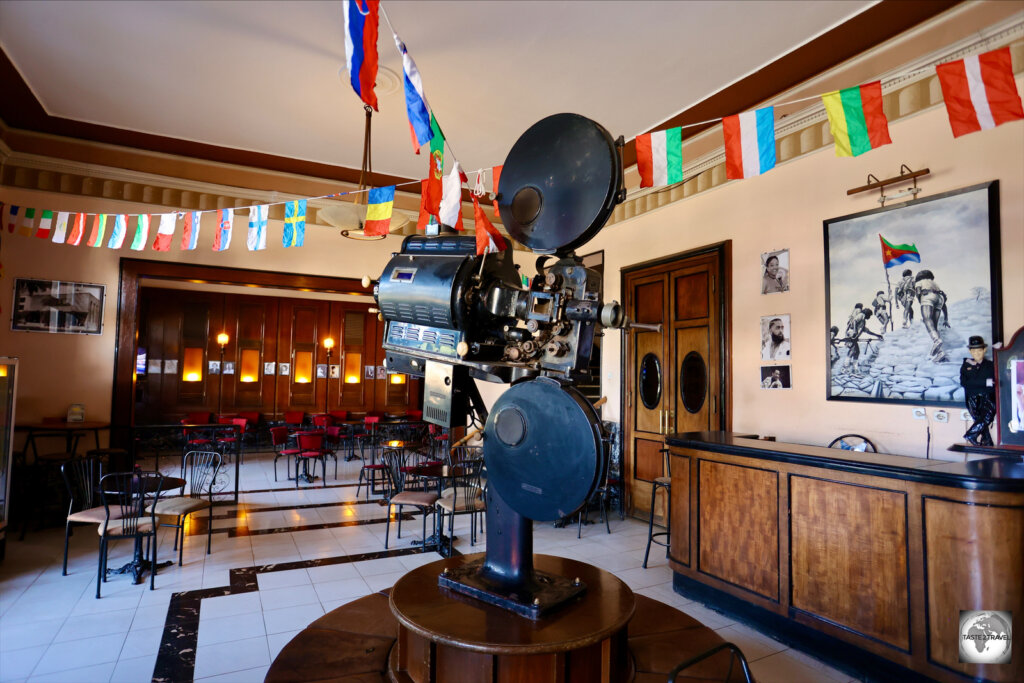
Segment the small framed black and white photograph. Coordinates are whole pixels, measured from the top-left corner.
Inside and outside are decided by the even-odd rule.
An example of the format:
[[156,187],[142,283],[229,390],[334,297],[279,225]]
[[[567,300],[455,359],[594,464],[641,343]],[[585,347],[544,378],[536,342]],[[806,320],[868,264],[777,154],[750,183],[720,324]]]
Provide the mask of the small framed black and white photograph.
[[222,369],[222,374],[227,375],[235,375],[235,363],[232,361],[224,361]]
[[40,279],[15,278],[13,290],[14,294],[11,322],[11,331],[100,335],[103,330],[103,313],[105,293],[105,285]]
[[790,288],[790,278],[789,249],[778,250],[762,253],[760,258],[762,275],[761,282],[761,294],[788,292]]
[[792,387],[791,382],[791,365],[771,365],[769,366],[761,366],[760,370],[761,380],[761,387],[764,389],[789,389]]
[[328,368],[327,364],[317,364],[316,367],[315,374],[316,378],[327,378],[328,372]]
[[281,362],[283,363],[278,363],[278,376],[289,376],[291,368],[290,363],[285,363]]
[[264,375],[276,375],[276,362],[264,362]]
[[339,379],[341,376],[340,365],[336,364],[329,365],[329,377],[332,379]]
[[790,361],[791,357],[790,330],[790,314],[761,316],[761,361]]
[[177,374],[178,368],[178,359],[166,359],[163,363],[163,374],[168,374],[172,375]]

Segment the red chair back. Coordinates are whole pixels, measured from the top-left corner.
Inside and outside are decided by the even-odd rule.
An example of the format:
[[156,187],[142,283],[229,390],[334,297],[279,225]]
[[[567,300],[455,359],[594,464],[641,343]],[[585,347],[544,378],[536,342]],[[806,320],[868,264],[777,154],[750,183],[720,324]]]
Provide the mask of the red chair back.
[[297,436],[298,445],[300,450],[304,452],[309,451],[322,451],[323,447],[323,434],[317,433],[299,433]]
[[407,417],[411,420],[421,420],[423,415],[423,410],[412,410],[407,412]]
[[348,418],[348,410],[330,410],[329,415],[333,418],[338,421],[346,421]]
[[236,414],[240,418],[245,418],[248,422],[249,425],[255,426],[259,424],[261,419],[261,413],[254,411],[241,411]]
[[183,422],[186,424],[207,424],[211,423],[211,413],[207,411],[206,412],[201,411],[197,412],[188,412]]
[[285,411],[284,416],[284,423],[291,425],[299,425],[303,423],[305,417],[305,413],[301,411]]
[[368,416],[364,418],[364,425],[374,425],[380,422],[380,416]]
[[332,426],[334,421],[333,416],[327,415],[319,414],[321,415],[315,415],[312,417],[314,426],[323,428]]
[[342,436],[344,428],[341,426],[328,426],[326,429],[327,436],[336,440],[341,436]]
[[270,432],[271,442],[274,447],[285,445],[287,443],[288,435],[288,428],[283,426],[278,427],[273,427],[269,430]]

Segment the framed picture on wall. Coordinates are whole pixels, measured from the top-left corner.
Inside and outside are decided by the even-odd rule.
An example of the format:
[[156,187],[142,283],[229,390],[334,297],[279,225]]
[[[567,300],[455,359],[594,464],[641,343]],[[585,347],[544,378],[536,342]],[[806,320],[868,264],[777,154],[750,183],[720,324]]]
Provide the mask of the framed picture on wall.
[[761,294],[767,294],[785,292],[789,291],[790,286],[789,273],[790,275],[789,254],[789,249],[782,249],[761,254]]
[[790,326],[790,314],[780,314],[776,315],[762,316],[760,320],[761,334],[761,361],[783,361],[787,362],[791,359]]
[[835,400],[963,406],[964,392],[959,383],[959,366],[969,354],[967,343],[971,335],[981,335],[990,345],[1002,339],[998,180],[926,198],[824,221],[825,277],[825,336],[830,359],[826,379],[826,398]]
[[764,389],[791,389],[791,365],[771,365],[769,366],[761,366],[760,370],[761,378],[761,387]]
[[75,334],[101,334],[103,326],[103,312],[105,292],[105,285],[37,279],[15,278],[13,291],[14,299],[12,308],[11,329],[15,331],[24,331]]
[[993,351],[996,379],[996,394],[997,410],[996,429],[997,445],[1024,451],[1024,327],[1016,332],[1008,346]]

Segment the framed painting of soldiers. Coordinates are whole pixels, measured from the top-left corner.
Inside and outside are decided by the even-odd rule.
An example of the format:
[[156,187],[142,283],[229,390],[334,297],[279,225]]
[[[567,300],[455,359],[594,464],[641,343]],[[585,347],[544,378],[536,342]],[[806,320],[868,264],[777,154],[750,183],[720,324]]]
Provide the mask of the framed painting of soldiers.
[[981,336],[989,347],[1002,338],[1000,289],[1001,285],[998,180],[929,197],[824,221],[825,291],[825,336],[828,354],[825,397],[829,400],[964,406],[965,392],[960,382],[962,363],[971,356],[968,346],[971,336]]

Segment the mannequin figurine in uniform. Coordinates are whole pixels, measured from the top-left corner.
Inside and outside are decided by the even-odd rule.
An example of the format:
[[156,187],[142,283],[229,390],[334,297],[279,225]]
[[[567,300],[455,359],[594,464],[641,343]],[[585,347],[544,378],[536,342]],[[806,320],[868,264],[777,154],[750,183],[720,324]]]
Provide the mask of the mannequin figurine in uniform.
[[960,372],[960,381],[965,390],[966,407],[974,421],[964,436],[970,444],[987,446],[994,445],[989,430],[996,413],[994,384],[995,368],[993,362],[985,358],[986,344],[981,336],[974,335],[969,338],[968,347],[972,357],[964,360]]

